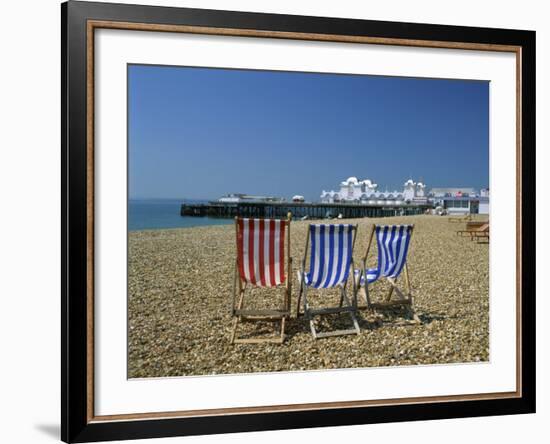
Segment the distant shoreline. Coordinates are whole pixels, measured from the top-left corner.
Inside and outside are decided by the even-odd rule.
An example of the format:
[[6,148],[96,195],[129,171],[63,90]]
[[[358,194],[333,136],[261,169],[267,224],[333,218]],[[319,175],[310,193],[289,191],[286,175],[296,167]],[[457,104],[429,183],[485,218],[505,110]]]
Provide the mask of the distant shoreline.
[[173,199],[165,200],[128,200],[128,216],[127,231],[132,232],[146,230],[155,230],[166,229],[187,228],[196,226],[215,225],[223,225],[228,222],[224,220],[206,218],[192,218],[180,215],[180,211],[182,200]]

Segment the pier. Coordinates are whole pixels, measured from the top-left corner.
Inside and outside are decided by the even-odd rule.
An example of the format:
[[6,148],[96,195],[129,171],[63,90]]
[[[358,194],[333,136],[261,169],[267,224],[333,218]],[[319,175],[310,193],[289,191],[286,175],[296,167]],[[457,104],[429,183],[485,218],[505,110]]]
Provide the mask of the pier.
[[433,207],[428,203],[420,204],[416,203],[384,204],[352,203],[315,203],[293,202],[211,202],[204,204],[181,204],[180,216],[187,216],[225,218],[241,217],[258,218],[285,218],[289,212],[296,218],[321,219],[338,217],[340,215],[344,218],[379,217],[385,217],[407,215],[418,215]]

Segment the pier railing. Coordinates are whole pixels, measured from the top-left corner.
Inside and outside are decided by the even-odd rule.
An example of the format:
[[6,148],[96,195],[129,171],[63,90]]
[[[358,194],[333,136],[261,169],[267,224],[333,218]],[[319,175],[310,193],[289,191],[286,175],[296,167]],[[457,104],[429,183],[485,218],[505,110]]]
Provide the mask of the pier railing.
[[423,214],[427,209],[431,209],[432,205],[428,203],[375,204],[359,203],[312,203],[290,202],[245,202],[231,203],[212,202],[204,204],[182,204],[180,214],[186,216],[225,218],[240,217],[271,218],[285,218],[290,211],[295,218],[306,217],[312,219],[334,218],[340,215],[344,218],[377,217],[383,217],[405,215],[414,215]]

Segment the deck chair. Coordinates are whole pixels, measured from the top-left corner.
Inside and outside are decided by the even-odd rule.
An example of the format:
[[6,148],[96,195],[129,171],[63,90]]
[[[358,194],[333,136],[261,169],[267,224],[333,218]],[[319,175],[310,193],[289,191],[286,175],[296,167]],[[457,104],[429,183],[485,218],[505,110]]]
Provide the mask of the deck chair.
[[[352,279],[353,291],[353,297],[351,303],[346,292],[348,277],[353,266],[353,251],[357,229],[357,225],[343,224],[338,225],[310,224],[308,230],[304,255],[298,277],[300,288],[297,306],[297,316],[302,316],[300,304],[303,300],[303,314],[310,324],[311,333],[315,339],[325,337],[361,333],[355,314],[357,310],[357,297],[354,279]],[[328,332],[319,332],[315,329],[314,316],[341,312],[350,314],[353,324],[353,328],[345,330],[339,330]],[[314,309],[308,304],[307,295],[308,288],[322,289],[339,288],[340,292],[340,303],[338,307],[334,307]],[[310,252],[310,261],[309,272],[305,271],[309,243],[311,245]]]
[[463,236],[465,234],[463,233],[468,233],[472,231],[477,229],[487,223],[488,222],[480,221],[471,221],[466,223],[465,229],[457,230],[456,234],[459,236]]
[[[407,263],[407,256],[413,231],[415,225],[393,225],[389,226],[375,225],[371,231],[369,236],[366,253],[363,259],[361,268],[355,270],[355,278],[358,291],[364,298],[368,308],[373,309],[401,306],[406,307],[415,321],[420,322],[412,307],[413,301]],[[373,303],[369,296],[369,285],[383,278],[387,279],[390,285],[389,292],[384,301],[379,303]],[[366,264],[373,236],[376,236],[378,251],[378,263],[376,268],[368,269]],[[397,279],[403,271],[405,281],[406,295],[397,284]],[[393,292],[397,293],[397,298],[392,299]]]
[[456,223],[463,222],[467,222],[472,220],[472,215],[470,214],[468,214],[461,217],[450,217],[448,218],[448,222],[452,222]]
[[490,235],[490,231],[488,228],[486,231],[477,233],[477,232],[473,234],[472,239],[476,239],[477,243],[489,243]]
[[[235,263],[234,285],[231,311],[234,318],[230,343],[260,343],[264,342],[283,343],[285,338],[285,320],[290,317],[291,278],[289,280],[292,260],[290,256],[290,217],[285,220],[236,218],[235,222],[237,245],[237,255]],[[245,291],[251,287],[279,287],[283,290],[282,301],[280,309],[248,309],[244,307]],[[264,338],[236,338],[238,325],[242,321],[272,321],[280,323],[280,335]]]
[[488,243],[489,242],[490,234],[490,224],[488,223],[484,225],[484,226],[477,230],[471,232],[470,235],[470,240],[474,240],[474,239],[479,243],[486,243],[480,241],[484,240]]
[[486,237],[489,230],[489,224],[490,223],[486,222],[478,226],[469,227],[468,226],[466,230],[461,230],[457,231],[457,235],[464,237],[465,236],[469,236],[471,241],[479,236]]

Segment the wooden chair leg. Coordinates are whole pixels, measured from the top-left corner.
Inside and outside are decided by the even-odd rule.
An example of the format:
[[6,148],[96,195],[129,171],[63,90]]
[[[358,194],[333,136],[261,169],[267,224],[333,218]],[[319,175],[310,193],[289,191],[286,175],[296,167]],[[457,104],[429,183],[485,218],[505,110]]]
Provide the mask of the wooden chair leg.
[[291,306],[290,299],[291,301],[291,287],[290,282],[288,279],[283,290],[283,298],[281,310],[290,312]]
[[284,316],[281,320],[281,327],[280,338],[280,342],[283,343],[285,338],[285,323],[286,319]]
[[368,287],[368,284],[365,284],[365,292],[367,304],[370,309],[372,309],[372,303],[370,299],[370,295]]
[[285,310],[288,311],[288,318],[292,317],[291,316],[291,290],[289,286],[288,292],[286,304]]
[[372,305],[370,300],[370,296],[368,288],[368,284],[364,284],[366,285],[359,286],[357,291],[361,295],[364,300],[366,304],[367,309],[372,310]]
[[407,288],[408,295],[410,298],[412,293],[411,286],[407,264],[405,264],[404,271],[404,275],[405,281]]
[[[239,316],[235,316],[234,318],[232,331],[230,341],[231,344],[234,344],[237,328],[239,322],[241,317]],[[244,297],[244,289],[240,290],[239,300],[237,306],[238,310],[241,310],[242,308]]]
[[394,286],[392,285],[390,285],[390,288],[387,296],[386,297],[385,301],[387,302],[391,300],[391,296],[392,296],[394,290]]
[[420,319],[416,313],[413,307],[412,306],[412,302],[411,305],[408,306],[409,310],[409,313],[414,321],[419,324],[421,324],[421,320]]
[[303,309],[303,314],[306,319],[309,319],[310,317],[307,300],[307,293],[305,285],[303,291],[302,295],[303,301],[303,305],[302,303]]
[[285,296],[285,310],[289,312],[288,318],[289,317],[290,318],[291,307],[292,285],[292,258],[289,257],[288,261],[289,261],[287,276]]
[[[360,327],[359,327],[357,319],[354,312],[350,311],[349,313],[353,323],[357,335],[361,334],[360,333]],[[346,305],[351,307],[352,305],[347,296],[345,288],[342,288],[341,293],[341,299],[344,300],[345,298]],[[357,306],[355,306],[355,309],[357,309]]]
[[236,316],[233,321],[233,326],[231,334],[230,343],[230,344],[234,344],[236,334],[237,326],[239,319],[239,318],[240,317]]
[[[307,287],[303,282],[302,287],[303,285],[303,290],[301,296],[303,302],[302,303],[303,312],[302,314],[306,319],[310,319],[309,308],[307,301]],[[300,309],[299,305],[298,307],[298,311]]]
[[303,287],[303,283],[301,279],[300,281],[300,286],[299,293],[297,301],[296,317],[298,318],[300,315],[300,305],[302,297]]
[[317,333],[314,325],[314,321],[312,317],[309,321],[310,327],[311,332],[314,339],[317,339]]

